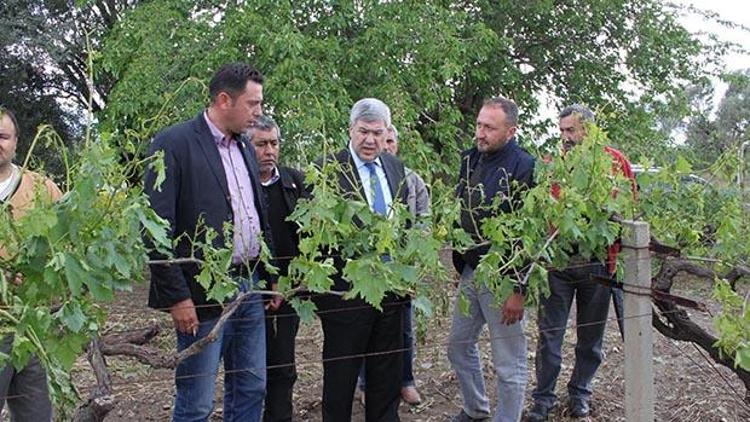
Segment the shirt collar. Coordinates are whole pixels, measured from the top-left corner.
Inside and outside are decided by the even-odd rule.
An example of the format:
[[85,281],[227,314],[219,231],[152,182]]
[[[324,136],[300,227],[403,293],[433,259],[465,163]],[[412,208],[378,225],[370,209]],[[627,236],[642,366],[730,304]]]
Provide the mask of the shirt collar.
[[[350,154],[354,162],[355,166],[358,170],[365,166],[367,163],[359,158],[350,141],[349,146],[349,148]],[[376,157],[372,162],[378,167],[382,167],[382,163],[381,162],[380,157]]]
[[280,173],[279,175],[278,167],[274,167],[273,169],[271,178],[267,181],[265,182],[261,182],[261,185],[265,187],[270,186],[277,182],[280,178]]
[[[217,145],[222,145],[226,137],[221,131],[210,119],[208,115],[207,111],[204,111],[204,117],[207,124],[214,140]],[[229,139],[232,140],[231,136]]]
[[11,180],[18,171],[18,167],[13,163],[10,163],[10,170],[9,174],[7,178],[3,180],[0,180],[0,184],[2,184]]

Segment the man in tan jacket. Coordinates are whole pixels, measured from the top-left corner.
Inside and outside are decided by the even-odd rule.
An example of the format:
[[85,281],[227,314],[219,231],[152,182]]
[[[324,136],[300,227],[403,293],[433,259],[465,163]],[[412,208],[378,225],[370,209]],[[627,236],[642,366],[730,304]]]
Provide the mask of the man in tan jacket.
[[[36,173],[21,169],[12,162],[15,157],[18,135],[18,125],[14,114],[9,110],[0,107],[0,212],[10,212],[13,220],[17,220],[34,205],[36,200],[52,202],[60,198],[62,194],[58,187],[50,180]],[[48,389],[46,373],[38,358],[32,355],[27,365],[20,370],[16,370],[11,364],[7,364],[0,372],[0,411],[7,400],[13,421],[50,421],[52,417],[52,406]],[[0,340],[0,352],[10,354],[14,336],[8,336]],[[5,279],[20,282],[22,275],[10,275]],[[3,242],[0,238],[0,257],[4,257]]]

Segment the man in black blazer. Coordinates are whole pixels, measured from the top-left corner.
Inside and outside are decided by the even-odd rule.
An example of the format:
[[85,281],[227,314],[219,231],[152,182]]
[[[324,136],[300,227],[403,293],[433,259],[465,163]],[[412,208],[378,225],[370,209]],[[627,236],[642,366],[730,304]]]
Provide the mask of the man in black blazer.
[[[256,272],[261,235],[266,233],[266,213],[254,151],[241,136],[261,114],[263,76],[248,64],[234,63],[222,66],[212,78],[209,88],[211,99],[209,107],[193,119],[165,129],[156,136],[150,148],[150,154],[162,151],[167,177],[160,186],[155,186],[156,174],[152,169],[146,174],[145,187],[152,207],[156,213],[168,221],[170,238],[176,241],[172,251],[175,258],[191,256],[192,246],[197,227],[204,225],[218,232],[213,246],[233,246],[231,274],[244,292],[252,289],[260,278],[271,281],[260,267]],[[247,297],[223,328],[216,341],[208,344],[202,351],[179,364],[176,370],[176,395],[173,414],[173,421],[206,420],[212,412],[215,380],[219,362],[223,357],[225,369],[224,421],[259,421],[261,416],[266,379],[265,362],[265,328],[262,298],[255,294]],[[195,263],[166,265],[151,265],[149,307],[170,311],[176,329],[178,350],[182,350],[209,333],[222,311],[221,303],[207,299],[205,289],[195,280],[201,268]],[[225,222],[233,224],[232,239],[223,238]],[[199,249],[195,254],[199,260],[203,256]],[[154,252],[152,258],[165,258]]]
[[[268,219],[275,250],[275,263],[280,277],[287,276],[290,263],[293,257],[299,255],[299,225],[287,218],[294,212],[298,200],[306,196],[304,176],[299,170],[279,165],[279,160],[281,141],[281,131],[277,123],[270,117],[264,115],[259,118],[248,133],[258,161],[261,185],[268,203]],[[300,319],[290,302],[281,300],[281,296],[275,296],[266,307],[266,342],[267,382],[263,422],[290,422],[294,419],[293,402],[293,390],[297,377],[295,362],[295,340],[299,327]]]
[[[345,300],[340,296],[330,294],[315,297],[324,333],[324,378],[322,412],[324,421],[338,422],[350,420],[353,396],[362,359],[366,356],[365,368],[367,381],[365,417],[367,421],[398,421],[403,358],[403,340],[402,311],[405,300],[389,292],[383,301],[382,312],[369,305],[361,298]],[[344,199],[366,199],[372,211],[386,216],[391,205],[395,200],[406,204],[407,190],[404,185],[404,167],[401,161],[388,153],[382,153],[387,129],[391,123],[390,110],[381,100],[366,98],[355,103],[350,114],[350,142],[347,148],[323,160],[335,162],[339,164],[338,184]],[[334,279],[334,291],[348,291],[352,287],[342,274],[346,262],[337,256],[333,261],[338,271]]]

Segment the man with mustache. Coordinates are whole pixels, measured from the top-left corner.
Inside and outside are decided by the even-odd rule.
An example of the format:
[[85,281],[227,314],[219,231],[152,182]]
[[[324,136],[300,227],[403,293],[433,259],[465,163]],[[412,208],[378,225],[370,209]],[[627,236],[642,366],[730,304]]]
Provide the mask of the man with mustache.
[[[281,130],[273,119],[265,115],[259,117],[248,133],[258,161],[260,181],[268,203],[269,224],[274,245],[277,266],[281,277],[287,275],[289,264],[292,258],[299,254],[298,245],[299,240],[297,224],[286,219],[294,210],[298,199],[304,195],[304,175],[297,170],[278,165],[281,141]],[[298,331],[300,319],[291,305],[276,295],[266,307],[266,343],[267,381],[264,414],[263,421],[268,422],[284,422],[293,420],[293,387],[297,377],[295,365],[295,339]]]
[[[619,246],[619,241],[609,247],[607,262],[601,262],[597,257],[587,258],[578,253],[577,246],[571,255],[569,268],[548,272],[550,297],[540,299],[538,322],[539,334],[535,364],[537,386],[532,393],[534,403],[527,416],[530,422],[546,421],[557,400],[555,387],[561,368],[562,357],[561,350],[571,306],[575,297],[576,304],[576,333],[575,362],[570,380],[567,385],[569,415],[578,418],[588,417],[590,410],[589,402],[593,392],[591,382],[603,359],[602,346],[609,306],[609,300],[612,295],[617,305],[622,303],[622,291],[605,286],[591,280],[592,275],[607,276],[614,274]],[[563,154],[579,145],[587,137],[588,126],[595,123],[594,113],[583,105],[575,104],[563,109],[559,115],[559,129],[561,134]],[[605,147],[605,151],[612,156],[613,172],[619,172],[631,179],[634,193],[636,185],[629,161],[621,152],[611,147]],[[563,187],[556,185],[551,194],[558,198]]]

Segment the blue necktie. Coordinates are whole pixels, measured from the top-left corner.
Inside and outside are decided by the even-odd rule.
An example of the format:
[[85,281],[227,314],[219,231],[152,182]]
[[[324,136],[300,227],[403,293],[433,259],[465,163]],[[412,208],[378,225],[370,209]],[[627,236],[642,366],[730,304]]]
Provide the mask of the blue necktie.
[[364,164],[369,171],[370,177],[371,192],[373,193],[373,202],[372,206],[374,211],[379,214],[385,216],[387,212],[386,206],[385,199],[378,175],[376,173],[376,168],[374,162],[369,162]]

